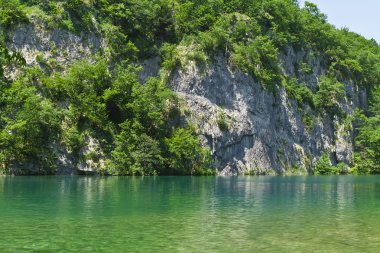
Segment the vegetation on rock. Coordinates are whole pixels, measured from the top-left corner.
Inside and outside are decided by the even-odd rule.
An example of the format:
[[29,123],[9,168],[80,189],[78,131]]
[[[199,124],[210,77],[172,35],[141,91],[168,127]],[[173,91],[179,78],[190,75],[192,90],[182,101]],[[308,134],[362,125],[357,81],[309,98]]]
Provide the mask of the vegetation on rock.
[[[338,29],[327,23],[326,18],[313,3],[306,2],[302,9],[295,0],[222,1],[218,0],[104,0],[99,1],[77,0],[38,0],[0,0],[0,166],[5,171],[14,166],[30,162],[38,165],[40,173],[54,173],[57,158],[56,147],[64,145],[79,160],[86,135],[96,137],[108,161],[106,173],[122,175],[149,174],[203,174],[210,164],[210,151],[203,148],[194,128],[188,126],[182,129],[178,123],[179,114],[177,97],[166,85],[164,80],[152,78],[141,84],[138,77],[139,67],[134,63],[156,55],[162,58],[162,68],[169,73],[188,60],[206,65],[212,62],[216,55],[223,55],[235,69],[251,75],[263,88],[276,94],[278,89],[285,88],[289,97],[294,99],[303,110],[306,128],[312,129],[313,121],[309,115],[325,114],[343,119],[347,116],[341,105],[342,101],[350,99],[345,89],[345,82],[353,83],[370,92],[371,106],[362,110],[357,122],[356,154],[354,164],[354,170],[361,173],[380,173],[380,88],[380,48],[375,40],[368,40],[346,29]],[[6,46],[8,31],[17,24],[29,22],[32,17],[41,21],[49,29],[61,28],[77,34],[92,32],[103,38],[107,46],[91,59],[82,60],[63,70],[46,71],[42,66],[26,66],[19,52],[11,52]],[[308,52],[305,61],[297,66],[294,74],[285,73],[280,56],[286,54],[289,48]],[[299,77],[314,72],[307,60],[321,58],[327,72],[320,76],[316,87],[310,86]],[[4,75],[6,67],[19,65],[19,73],[14,81]],[[317,173],[325,174],[328,156],[323,156],[316,168]],[[222,114],[218,122],[220,129],[226,131],[228,126]],[[182,53],[186,48],[190,53]]]

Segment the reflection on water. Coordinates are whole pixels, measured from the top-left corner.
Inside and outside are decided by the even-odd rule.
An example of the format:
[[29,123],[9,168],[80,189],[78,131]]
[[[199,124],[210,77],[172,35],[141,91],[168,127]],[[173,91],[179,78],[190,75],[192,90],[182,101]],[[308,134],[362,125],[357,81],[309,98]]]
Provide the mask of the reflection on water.
[[0,247],[12,251],[34,250],[51,251],[57,250],[72,251],[151,251],[223,251],[243,252],[252,251],[308,252],[312,251],[375,252],[380,248],[380,177],[307,177],[104,177],[0,177],[0,207],[2,218],[0,229]]

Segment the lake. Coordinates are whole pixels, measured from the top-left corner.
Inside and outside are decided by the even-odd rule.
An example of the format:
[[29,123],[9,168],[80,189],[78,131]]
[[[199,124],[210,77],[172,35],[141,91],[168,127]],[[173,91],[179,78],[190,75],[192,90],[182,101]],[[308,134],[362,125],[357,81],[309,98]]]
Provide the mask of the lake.
[[50,252],[55,251],[76,252],[380,252],[380,176],[368,176],[238,177],[74,177],[0,177],[0,252]]

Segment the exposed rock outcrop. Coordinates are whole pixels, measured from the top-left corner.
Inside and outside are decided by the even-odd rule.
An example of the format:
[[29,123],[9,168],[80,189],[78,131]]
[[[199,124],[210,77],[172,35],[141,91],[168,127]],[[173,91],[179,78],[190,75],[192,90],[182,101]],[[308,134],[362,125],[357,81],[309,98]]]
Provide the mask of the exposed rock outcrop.
[[[280,88],[276,95],[263,89],[251,76],[230,68],[225,58],[220,56],[215,59],[214,63],[205,69],[201,69],[194,64],[189,64],[185,70],[176,69],[170,84],[174,91],[186,101],[189,112],[190,111],[188,120],[197,125],[204,144],[211,147],[217,169],[221,175],[236,175],[245,173],[266,174],[273,170],[279,173],[283,173],[287,170],[296,169],[302,171],[310,170],[322,151],[330,151],[335,162],[351,163],[353,154],[353,144],[352,122],[343,123],[341,119],[334,118],[324,115],[317,117],[311,130],[307,130],[301,119],[302,114],[296,102],[288,97],[284,88]],[[356,106],[362,105],[361,98],[365,92],[356,90],[347,85],[353,99],[340,105],[351,116]],[[284,71],[294,75],[294,64],[306,56],[301,53],[295,54],[292,50],[284,59]],[[315,61],[313,66],[312,73],[302,78],[312,87],[316,87],[318,76],[324,73],[321,62]],[[217,123],[222,118],[227,125],[227,129],[222,129]]]
[[[67,66],[77,60],[88,58],[104,48],[104,43],[100,37],[94,33],[84,33],[76,35],[69,32],[63,29],[58,28],[51,30],[47,30],[44,23],[41,21],[32,19],[30,24],[21,24],[15,27],[7,36],[8,37],[7,46],[10,50],[21,53],[26,62],[27,66],[36,65],[38,64],[42,67],[54,70],[64,69]],[[7,69],[6,74],[9,78],[14,79],[17,73],[17,68],[15,69]]]
[[[215,165],[220,175],[237,175],[247,173],[259,174],[280,173],[295,169],[301,173],[310,170],[324,150],[330,152],[334,162],[351,163],[353,155],[353,132],[352,122],[324,115],[316,116],[312,127],[308,130],[302,120],[302,113],[296,102],[289,98],[284,88],[280,86],[275,94],[266,90],[249,75],[231,68],[226,58],[218,55],[204,70],[192,62],[182,69],[178,68],[173,72],[169,81],[170,86],[187,104],[186,120],[197,126],[203,143],[211,148]],[[104,45],[100,37],[94,34],[75,35],[60,29],[48,31],[36,23],[18,26],[8,35],[9,39],[7,45],[10,49],[21,53],[28,65],[51,65],[55,63],[69,65],[76,60],[86,58],[103,49]],[[280,55],[283,65],[283,72],[291,76],[296,76],[312,90],[316,90],[319,76],[325,73],[323,57],[304,51],[297,52],[290,47],[286,52]],[[96,171],[105,166],[103,158],[93,159],[92,154],[99,151],[97,139],[89,138],[86,146],[81,151],[86,160],[76,163],[68,152],[58,149],[56,153],[59,158],[58,171],[62,173],[71,173],[70,168],[77,165],[77,169],[85,171]],[[352,115],[356,107],[365,107],[367,102],[366,91],[347,80],[346,84],[346,101],[340,106],[348,115]],[[142,62],[143,70],[140,75],[141,80],[158,75],[160,59],[156,58]],[[297,73],[296,64],[305,63],[310,67],[309,73]],[[16,71],[11,69],[7,73],[11,78],[16,75]]]

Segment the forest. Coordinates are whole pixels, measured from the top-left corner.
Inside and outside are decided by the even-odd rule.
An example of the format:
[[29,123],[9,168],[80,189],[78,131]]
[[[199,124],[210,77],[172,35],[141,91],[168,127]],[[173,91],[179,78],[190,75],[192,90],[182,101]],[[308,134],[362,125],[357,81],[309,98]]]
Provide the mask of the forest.
[[[369,40],[344,28],[339,30],[327,22],[327,17],[313,3],[307,2],[302,6],[295,0],[98,0],[0,0],[0,170],[4,173],[9,173],[11,167],[29,163],[38,164],[38,174],[54,174],[56,170],[57,150],[63,146],[74,156],[76,164],[85,158],[81,151],[86,141],[86,136],[93,136],[99,140],[101,151],[85,155],[99,161],[99,153],[106,158],[105,167],[98,173],[116,175],[214,175],[211,150],[203,146],[197,132],[197,127],[188,122],[184,124],[181,102],[168,85],[168,80],[175,69],[185,67],[188,61],[195,61],[198,66],[211,65],[216,55],[223,55],[234,68],[250,75],[261,84],[262,89],[274,94],[281,88],[285,88],[288,96],[297,101],[299,108],[306,112],[303,118],[306,127],[312,127],[313,117],[320,115],[337,116],[348,121],[352,121],[355,128],[355,157],[347,172],[340,163],[332,167],[328,155],[323,155],[311,172],[315,174],[341,174],[345,173],[374,174],[380,173],[380,49],[376,40]],[[47,29],[64,29],[74,34],[93,33],[106,40],[106,47],[87,59],[80,60],[69,66],[57,66],[40,58],[38,66],[28,66],[20,53],[7,49],[8,34],[15,26],[32,22],[31,18],[40,20]],[[322,59],[327,71],[319,80],[318,86],[315,90],[299,80],[299,76],[309,72],[311,67],[307,62],[300,64],[294,76],[284,72],[279,55],[290,47],[299,50],[305,50]],[[353,119],[339,106],[346,97],[344,84],[347,80],[367,90],[369,95],[368,106],[357,110]],[[138,63],[153,56],[162,59],[160,77],[150,78],[142,82],[137,74],[142,70]],[[5,73],[10,69],[18,69],[16,78],[11,78]],[[190,53],[183,53],[182,47],[191,48]],[[219,127],[224,127],[222,118]]]

